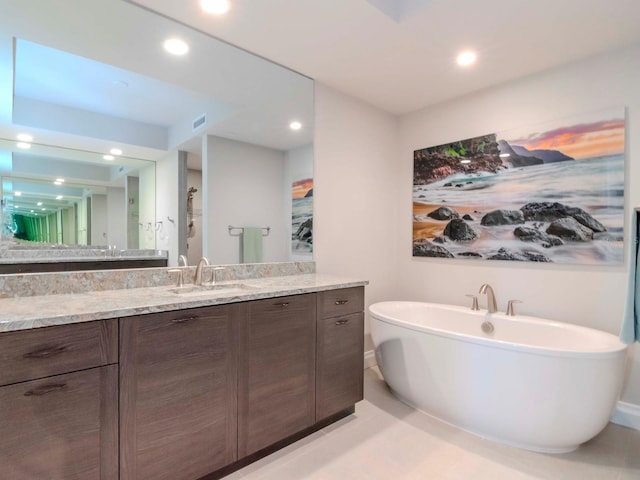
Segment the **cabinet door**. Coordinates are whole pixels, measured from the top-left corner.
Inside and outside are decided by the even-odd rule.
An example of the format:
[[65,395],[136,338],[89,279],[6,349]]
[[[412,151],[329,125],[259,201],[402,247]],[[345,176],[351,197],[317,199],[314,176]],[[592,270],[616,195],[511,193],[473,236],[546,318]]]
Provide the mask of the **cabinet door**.
[[364,315],[362,312],[346,316],[322,319],[318,320],[318,342],[316,420],[320,420],[350,407],[363,398],[364,339]]
[[234,332],[233,314],[236,306],[225,305],[121,319],[120,409],[121,480],[190,480],[197,479],[236,460],[237,449],[236,396],[237,336]]
[[0,477],[13,480],[118,480],[117,395],[118,370],[116,364],[32,381],[0,387]]
[[316,299],[315,294],[306,294],[244,303],[245,319],[241,323],[239,379],[239,433],[238,446],[240,459],[304,429],[315,423],[315,321]]

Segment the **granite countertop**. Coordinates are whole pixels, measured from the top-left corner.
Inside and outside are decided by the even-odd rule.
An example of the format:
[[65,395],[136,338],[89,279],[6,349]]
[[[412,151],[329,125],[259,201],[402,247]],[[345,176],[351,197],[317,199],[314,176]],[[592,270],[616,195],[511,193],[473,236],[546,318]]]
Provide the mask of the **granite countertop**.
[[215,305],[352,287],[367,285],[366,281],[313,273],[313,274],[292,275],[221,282],[217,285],[241,285],[247,287],[216,291],[188,291],[191,286],[187,284],[182,293],[176,293],[176,286],[164,286],[115,290],[99,290],[83,293],[48,295],[6,298],[0,299],[0,332],[5,332],[97,320]]

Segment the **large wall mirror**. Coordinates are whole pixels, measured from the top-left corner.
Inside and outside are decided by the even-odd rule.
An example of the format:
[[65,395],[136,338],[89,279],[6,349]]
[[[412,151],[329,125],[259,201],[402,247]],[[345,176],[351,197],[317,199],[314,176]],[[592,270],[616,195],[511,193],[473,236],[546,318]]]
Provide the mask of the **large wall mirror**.
[[[0,0],[0,174],[2,178],[3,238],[43,242],[165,249],[170,252],[170,264],[176,264],[179,254],[187,255],[191,264],[204,254],[216,263],[238,263],[244,261],[286,261],[312,258],[313,80],[178,23],[131,2],[120,0]],[[180,38],[190,47],[187,55],[175,56],[162,49],[167,38]],[[299,122],[302,128],[290,129],[291,122]],[[255,231],[262,234],[256,246]],[[62,177],[63,185],[53,184]]]

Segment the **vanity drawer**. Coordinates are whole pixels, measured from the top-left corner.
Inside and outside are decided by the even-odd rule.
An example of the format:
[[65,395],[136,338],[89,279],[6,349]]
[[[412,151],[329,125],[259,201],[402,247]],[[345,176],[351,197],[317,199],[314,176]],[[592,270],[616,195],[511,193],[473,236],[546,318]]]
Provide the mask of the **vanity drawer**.
[[10,332],[0,333],[0,385],[4,385],[85,369],[117,362],[117,320],[106,320]]
[[353,287],[341,289],[324,291],[318,293],[318,314],[319,318],[328,318],[362,312],[364,309],[364,287]]

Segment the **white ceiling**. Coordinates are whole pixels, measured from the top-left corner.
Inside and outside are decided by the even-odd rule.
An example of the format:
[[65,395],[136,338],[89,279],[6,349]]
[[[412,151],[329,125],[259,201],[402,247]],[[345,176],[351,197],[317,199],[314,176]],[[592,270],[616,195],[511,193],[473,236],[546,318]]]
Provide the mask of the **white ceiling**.
[[[197,0],[134,0],[139,4],[271,60],[394,114],[401,114],[553,67],[613,49],[640,42],[640,0],[397,0],[398,8],[394,8],[394,0],[231,0],[233,9],[224,17],[213,17],[201,13]],[[472,68],[464,70],[455,65],[454,56],[465,47],[477,50],[480,61]]]

